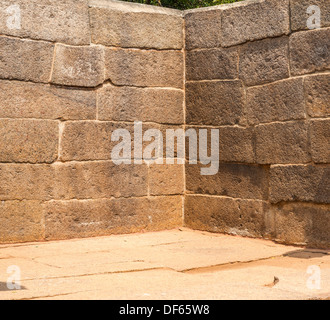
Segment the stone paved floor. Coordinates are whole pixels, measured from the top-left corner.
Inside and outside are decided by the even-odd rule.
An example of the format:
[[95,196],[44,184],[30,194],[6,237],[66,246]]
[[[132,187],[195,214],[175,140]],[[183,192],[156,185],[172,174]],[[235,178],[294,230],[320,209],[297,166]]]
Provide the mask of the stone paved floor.
[[[0,245],[0,299],[326,299],[330,297],[330,252],[326,251],[279,245],[269,241],[222,235],[184,229],[158,232],[50,242],[7,245]],[[10,266],[19,267],[21,279],[21,290],[8,290],[7,283]],[[320,269],[320,289],[316,288],[308,271],[313,271],[315,277]],[[274,277],[279,279],[274,286]]]

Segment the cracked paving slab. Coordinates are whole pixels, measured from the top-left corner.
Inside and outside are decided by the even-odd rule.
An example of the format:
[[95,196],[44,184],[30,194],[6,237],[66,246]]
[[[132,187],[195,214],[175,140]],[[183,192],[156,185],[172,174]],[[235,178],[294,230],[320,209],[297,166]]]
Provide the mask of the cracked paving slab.
[[[183,229],[141,234],[124,235],[95,238],[0,246],[0,264],[0,299],[303,299],[328,298],[330,294],[330,256],[328,251],[307,249],[281,245],[265,240],[237,237]],[[8,276],[7,267],[14,264],[20,268],[22,290],[11,291],[5,287]],[[306,270],[311,265],[317,266],[321,269],[322,287],[317,290],[308,289],[306,284],[309,276]],[[280,280],[272,284],[274,277]]]

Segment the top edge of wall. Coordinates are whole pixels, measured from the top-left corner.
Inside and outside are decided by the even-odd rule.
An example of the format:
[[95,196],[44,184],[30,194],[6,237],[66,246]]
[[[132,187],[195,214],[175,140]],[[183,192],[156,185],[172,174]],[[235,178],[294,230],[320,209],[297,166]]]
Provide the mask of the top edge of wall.
[[156,6],[130,2],[126,2],[118,0],[88,0],[89,7],[99,7],[122,11],[133,12],[139,12],[156,13],[167,14],[171,15],[182,16],[189,13],[196,12],[201,12],[218,10],[222,10],[230,8],[238,7],[242,7],[257,3],[262,3],[267,0],[246,0],[233,3],[219,5],[185,10],[181,10]]
[[183,11],[184,15],[186,14],[198,12],[212,11],[217,10],[222,10],[230,8],[238,7],[242,7],[250,5],[250,4],[261,3],[265,2],[267,0],[244,0],[246,1],[241,1],[233,3],[224,4],[213,6],[185,10]]
[[151,5],[147,5],[138,3],[134,3],[115,0],[89,0],[89,6],[92,7],[99,7],[122,11],[133,12],[142,13],[140,12],[165,14],[179,16],[183,16],[183,11],[175,9],[160,7]]

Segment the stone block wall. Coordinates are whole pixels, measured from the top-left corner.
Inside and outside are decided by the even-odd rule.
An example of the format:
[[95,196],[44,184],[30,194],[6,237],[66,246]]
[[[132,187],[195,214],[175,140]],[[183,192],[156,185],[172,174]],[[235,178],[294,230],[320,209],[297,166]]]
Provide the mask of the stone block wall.
[[[181,226],[183,217],[184,165],[178,165],[157,167],[147,164],[114,165],[111,159],[111,133],[118,128],[126,128],[133,134],[133,122],[140,119],[146,127],[182,127],[184,122],[184,101],[183,22],[182,13],[178,11],[104,0],[2,0],[0,7],[0,242],[14,242],[71,238],[166,229]],[[13,6],[19,6],[20,28],[10,28]]]
[[[186,126],[194,128],[218,128],[220,133],[220,163],[219,174],[212,176],[201,176],[197,165],[186,165],[185,225],[196,229],[272,239],[286,243],[323,247],[329,247],[330,239],[330,75],[330,36],[329,19],[330,5],[329,1],[289,0],[257,0],[185,12],[186,42]],[[307,29],[307,8],[311,5],[318,5],[321,10],[321,28],[312,30]]]
[[[329,2],[325,0],[249,0],[233,4],[181,12],[162,8],[109,0],[2,0],[0,4],[0,243],[60,239],[168,229],[184,225],[195,229],[266,238],[286,243],[323,247],[330,247],[330,168],[329,163],[330,29]],[[127,129],[133,134],[136,120],[143,122],[143,129],[219,129],[219,173],[206,177],[200,174],[201,164],[172,164],[161,165],[146,163],[115,166],[111,158],[111,135],[115,129]],[[306,9],[313,3],[321,8],[321,29],[308,30]],[[12,18],[18,11],[20,20]]]

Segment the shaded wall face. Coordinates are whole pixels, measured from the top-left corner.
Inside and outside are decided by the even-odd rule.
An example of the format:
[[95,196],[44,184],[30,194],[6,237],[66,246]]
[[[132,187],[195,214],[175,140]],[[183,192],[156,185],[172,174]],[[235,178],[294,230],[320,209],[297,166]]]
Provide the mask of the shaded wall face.
[[68,1],[4,0],[0,4],[0,107],[0,242],[11,242],[58,239],[166,229],[182,225],[182,214],[184,165],[156,166],[145,163],[115,165],[111,159],[111,151],[116,142],[111,142],[112,133],[117,129],[126,129],[133,135],[133,124],[135,120],[143,121],[143,130],[153,127],[161,129],[181,127],[184,123],[183,108],[183,18],[180,12],[105,1],[93,1],[81,0]]
[[[186,55],[186,127],[219,129],[220,139],[220,166],[218,174],[211,176],[201,176],[198,166],[186,164],[185,225],[197,229],[273,239],[288,243],[305,244],[328,248],[330,240],[330,118],[330,73],[330,38],[329,1],[275,0],[240,3],[230,6],[190,11],[185,13]],[[321,8],[321,28],[313,30],[307,29],[307,9],[312,4]]]

